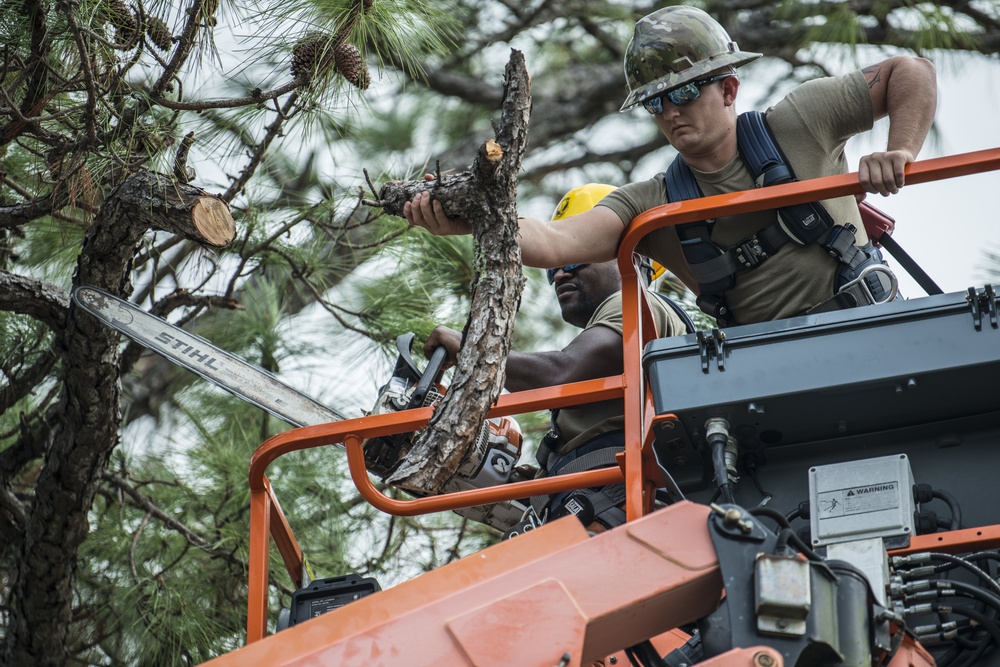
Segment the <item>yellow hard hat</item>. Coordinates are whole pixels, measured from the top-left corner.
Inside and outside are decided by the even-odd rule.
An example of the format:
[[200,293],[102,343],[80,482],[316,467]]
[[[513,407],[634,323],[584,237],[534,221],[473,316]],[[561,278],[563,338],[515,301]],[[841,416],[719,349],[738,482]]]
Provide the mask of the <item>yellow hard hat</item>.
[[[557,220],[579,214],[590,210],[602,199],[617,187],[598,183],[589,183],[568,191],[560,201],[552,215],[550,220]],[[652,280],[664,274],[665,268],[657,262],[651,261]]]
[[570,190],[566,193],[560,201],[551,217],[552,220],[557,220],[591,210],[607,194],[615,190],[616,186],[596,183],[590,183]]

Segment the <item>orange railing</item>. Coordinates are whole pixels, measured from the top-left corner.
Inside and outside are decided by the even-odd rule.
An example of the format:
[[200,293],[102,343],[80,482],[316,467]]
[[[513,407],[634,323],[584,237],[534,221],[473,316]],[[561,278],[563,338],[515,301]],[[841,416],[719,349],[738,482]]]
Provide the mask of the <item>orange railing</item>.
[[[623,280],[623,342],[624,370],[623,375],[503,395],[489,414],[493,418],[617,398],[625,398],[625,454],[619,458],[619,467],[412,500],[394,500],[381,493],[367,476],[361,444],[364,439],[412,431],[424,427],[432,413],[431,407],[379,415],[290,430],[269,439],[258,448],[251,459],[249,477],[251,496],[247,643],[261,639],[266,633],[268,606],[269,553],[272,538],[296,587],[303,585],[303,556],[265,472],[272,461],[290,452],[342,443],[346,448],[351,476],[364,498],[379,510],[396,515],[416,515],[606,484],[625,479],[627,493],[626,506],[629,521],[641,517],[650,507],[653,490],[663,484],[651,453],[652,423],[672,417],[654,414],[641,363],[642,349],[656,334],[640,277],[633,262],[633,251],[639,240],[657,228],[706,219],[861,193],[856,172],[750,191],[725,194],[657,207],[633,220],[619,248],[618,260]],[[907,185],[1000,169],[1000,148],[916,162],[906,168]]]

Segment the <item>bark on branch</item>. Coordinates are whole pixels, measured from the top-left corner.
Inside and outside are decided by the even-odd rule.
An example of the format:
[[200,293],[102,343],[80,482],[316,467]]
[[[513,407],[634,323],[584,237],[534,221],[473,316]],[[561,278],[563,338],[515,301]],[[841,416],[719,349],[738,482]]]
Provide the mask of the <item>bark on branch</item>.
[[179,182],[152,172],[144,171],[132,175],[109,196],[105,206],[112,204],[115,208],[106,214],[142,222],[130,226],[139,239],[150,227],[182,236],[199,244],[217,248],[227,247],[235,237],[236,228],[227,203],[199,188]]
[[436,493],[453,476],[482,427],[485,417],[502,389],[506,360],[510,349],[514,318],[518,309],[524,281],[518,237],[516,205],[517,179],[526,145],[531,102],[529,78],[522,53],[513,49],[505,71],[504,95],[500,120],[494,122],[495,139],[484,142],[470,170],[438,181],[385,183],[379,196],[388,211],[399,215],[403,204],[419,191],[430,189],[449,214],[469,220],[475,242],[475,275],[470,315],[450,387],[427,427],[421,432],[396,471],[387,480],[391,485],[426,493]]

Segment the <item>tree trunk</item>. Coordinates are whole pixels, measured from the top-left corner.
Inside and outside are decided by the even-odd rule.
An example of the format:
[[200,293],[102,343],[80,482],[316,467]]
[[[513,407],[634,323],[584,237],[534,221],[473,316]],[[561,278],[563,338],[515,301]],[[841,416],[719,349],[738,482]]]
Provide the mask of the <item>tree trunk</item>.
[[[49,414],[48,446],[14,564],[10,598],[10,620],[0,662],[13,666],[28,665],[43,667],[65,665],[67,632],[71,617],[72,593],[79,547],[89,532],[88,516],[100,476],[118,439],[120,415],[119,335],[70,304],[64,330],[57,333],[62,354],[62,391],[60,401]],[[224,247],[235,237],[235,225],[226,205],[201,189],[177,183],[148,171],[130,175],[103,203],[79,255],[74,283],[98,286],[119,295],[130,295],[132,260],[145,233],[152,228],[172,232],[211,247]]]
[[422,189],[430,189],[449,215],[466,218],[471,224],[475,241],[475,275],[470,315],[450,388],[430,421],[387,483],[423,493],[437,493],[454,474],[480,430],[488,412],[502,389],[507,355],[510,350],[514,322],[523,287],[516,207],[517,178],[526,144],[531,101],[529,79],[522,54],[514,49],[505,71],[505,83],[501,119],[493,124],[497,139],[484,142],[470,171],[435,182],[386,183],[379,195],[390,211],[401,212],[402,204]]

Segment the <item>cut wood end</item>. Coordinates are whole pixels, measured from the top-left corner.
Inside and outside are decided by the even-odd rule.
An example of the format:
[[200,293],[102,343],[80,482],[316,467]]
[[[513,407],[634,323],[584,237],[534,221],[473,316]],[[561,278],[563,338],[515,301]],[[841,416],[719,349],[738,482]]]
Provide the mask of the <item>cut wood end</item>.
[[205,244],[219,248],[228,246],[236,236],[236,227],[228,206],[220,199],[210,196],[200,196],[191,210],[191,218],[194,226]]
[[495,140],[491,139],[486,142],[485,146],[484,157],[491,162],[498,161],[503,158],[503,149]]

